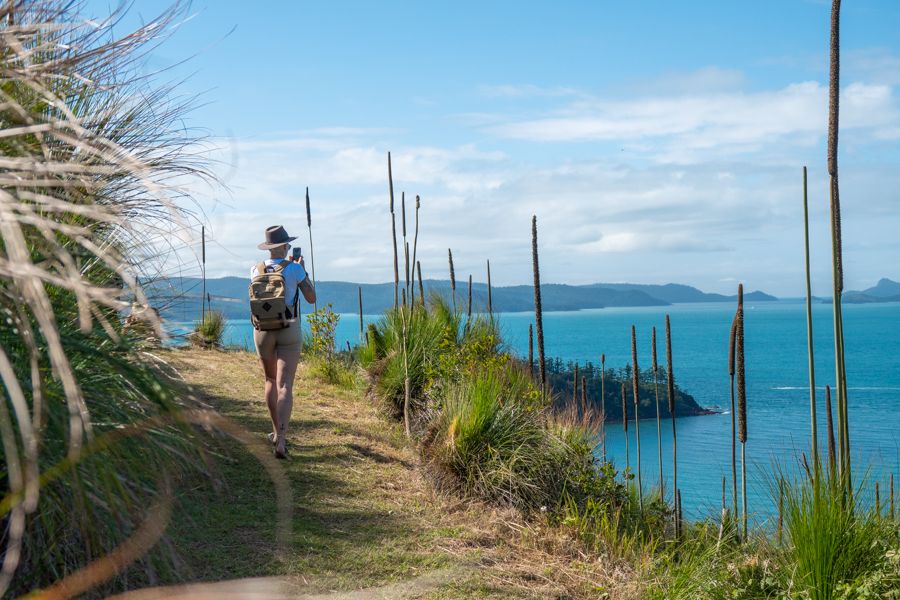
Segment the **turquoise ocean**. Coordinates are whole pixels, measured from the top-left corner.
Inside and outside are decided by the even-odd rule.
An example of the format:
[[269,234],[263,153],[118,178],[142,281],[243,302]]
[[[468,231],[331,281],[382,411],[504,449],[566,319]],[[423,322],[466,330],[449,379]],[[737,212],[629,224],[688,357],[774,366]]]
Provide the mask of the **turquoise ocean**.
[[[729,477],[727,489],[730,504],[731,415],[727,353],[730,326],[735,307],[730,303],[701,303],[662,307],[610,308],[544,314],[546,356],[599,364],[599,355],[605,352],[607,368],[620,368],[630,361],[630,325],[637,328],[640,367],[650,366],[651,326],[657,329],[659,358],[664,362],[665,314],[671,315],[674,372],[677,383],[704,407],[718,407],[722,414],[684,418],[677,420],[678,476],[686,516],[695,518],[719,512],[722,476]],[[784,301],[749,303],[745,311],[746,367],[748,419],[748,502],[750,511],[762,519],[772,514],[771,472],[776,467],[795,474],[800,453],[810,451],[809,389],[805,301]],[[851,439],[856,474],[871,489],[877,479],[886,491],[890,472],[900,483],[900,303],[845,305],[844,315]],[[821,450],[826,451],[824,385],[834,382],[834,354],[831,304],[814,304],[813,311],[817,408]],[[505,342],[513,353],[527,354],[527,330],[534,317],[532,313],[506,313],[498,315]],[[640,425],[643,476],[646,488],[659,480],[656,420],[643,420]],[[607,423],[607,456],[622,466],[625,456],[625,438],[620,424]],[[226,343],[253,349],[250,321],[231,320],[226,330]],[[355,345],[359,339],[359,314],[343,314],[337,329],[337,343]],[[669,496],[671,487],[672,434],[670,422],[664,422],[662,431],[663,469]],[[635,431],[629,430],[631,465],[635,467]],[[379,317],[364,315],[365,324]]]

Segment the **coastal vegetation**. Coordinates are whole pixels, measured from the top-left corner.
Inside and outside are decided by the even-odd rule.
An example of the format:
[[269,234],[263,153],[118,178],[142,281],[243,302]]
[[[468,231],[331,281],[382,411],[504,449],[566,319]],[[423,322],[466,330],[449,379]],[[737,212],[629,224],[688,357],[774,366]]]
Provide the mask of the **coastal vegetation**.
[[194,328],[189,337],[191,343],[204,348],[221,348],[226,325],[226,319],[221,311],[211,309],[204,312],[201,320],[196,322]]
[[0,152],[4,162],[0,195],[0,371],[4,392],[0,408],[0,437],[3,443],[2,556],[0,594],[17,596],[42,587],[63,597],[146,585],[177,573],[177,557],[163,536],[175,490],[185,478],[198,479],[209,475],[190,416],[197,407],[189,398],[174,393],[164,367],[136,343],[142,332],[160,336],[157,314],[148,308],[125,329],[120,313],[133,298],[139,308],[148,304],[137,278],[150,276],[154,258],[173,233],[188,225],[172,180],[206,175],[193,146],[197,140],[180,124],[186,105],[147,79],[137,64],[180,13],[176,7],[123,36],[113,29],[114,18],[100,25],[75,18],[76,3],[51,1],[5,2],[0,10],[0,95]]
[[[5,392],[0,413],[3,465],[1,593],[16,596],[42,591],[47,597],[95,596],[162,583],[266,574],[302,578],[313,568],[315,591],[385,584],[420,571],[457,568],[434,588],[437,597],[549,595],[651,598],[897,598],[900,587],[900,529],[891,479],[884,503],[879,482],[851,476],[850,401],[846,384],[841,311],[842,272],[837,172],[838,0],[832,14],[832,80],[828,170],[831,177],[836,368],[834,421],[826,387],[827,454],[814,447],[768,473],[777,523],[752,523],[746,489],[745,449],[761,433],[749,422],[743,286],[739,284],[728,359],[732,391],[732,502],[728,504],[723,480],[720,516],[686,520],[677,475],[676,418],[704,412],[677,381],[671,330],[679,325],[665,317],[665,364],[658,364],[655,332],[631,330],[631,364],[607,367],[604,348],[597,348],[601,366],[557,361],[545,355],[543,317],[554,289],[541,283],[537,215],[531,220],[534,326],[527,357],[516,356],[504,345],[498,319],[503,293],[487,284],[482,311],[458,293],[452,250],[448,249],[449,294],[426,290],[417,253],[420,211],[428,207],[417,195],[411,248],[403,191],[397,216],[390,154],[388,180],[394,279],[391,306],[361,333],[357,347],[335,348],[336,312],[327,304],[310,314],[302,374],[310,413],[297,424],[298,459],[277,465],[263,436],[269,426],[261,404],[253,404],[255,358],[245,353],[221,353],[224,314],[205,309],[192,338],[203,350],[149,349],[145,339],[161,334],[154,310],[144,310],[145,327],[125,326],[122,313],[132,301],[145,308],[148,256],[156,256],[169,228],[190,227],[169,180],[206,175],[178,121],[186,108],[133,71],[134,61],[178,13],[169,12],[124,38],[112,36],[112,24],[98,27],[70,19],[71,3],[50,1],[8,4],[1,10],[4,43],[0,147],[6,175],[0,197],[0,370]],[[639,437],[634,463],[617,464],[605,454],[605,430],[614,423],[640,431],[642,419],[655,419],[659,448],[664,417],[673,425],[672,482],[643,473]],[[312,248],[311,209],[307,193],[307,222]],[[362,306],[365,294],[357,287],[353,300]],[[737,444],[741,455],[739,506]]]

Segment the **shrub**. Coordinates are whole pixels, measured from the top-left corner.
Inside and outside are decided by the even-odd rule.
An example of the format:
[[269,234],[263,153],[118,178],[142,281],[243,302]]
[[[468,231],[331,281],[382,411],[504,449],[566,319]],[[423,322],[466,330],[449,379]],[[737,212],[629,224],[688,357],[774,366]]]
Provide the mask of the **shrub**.
[[557,488],[558,473],[553,471],[549,439],[538,412],[530,409],[521,399],[528,391],[516,385],[503,368],[482,371],[448,387],[441,401],[441,405],[430,424],[423,445],[423,451],[440,487],[469,496],[478,497],[526,510],[531,510],[546,506],[552,499],[551,488]]
[[420,306],[389,310],[376,326],[374,333],[371,329],[369,338],[371,360],[369,370],[374,379],[375,392],[387,403],[391,415],[398,419],[402,417],[406,371],[403,359],[403,334],[402,311],[406,311],[408,315],[406,338],[408,353],[408,367],[413,411],[417,411],[424,406],[425,391],[434,381],[442,356],[448,352],[455,352],[459,345],[460,323],[458,315],[447,308],[444,302],[436,299],[429,310]]
[[221,348],[225,329],[227,322],[224,315],[221,311],[209,309],[205,312],[202,320],[197,321],[189,338],[192,344],[202,348],[210,349],[215,348]]
[[331,303],[308,315],[307,320],[310,326],[310,342],[307,348],[311,354],[322,357],[329,361],[333,356],[335,351],[335,330],[340,319],[340,315],[333,312]]
[[439,487],[463,495],[485,499],[526,511],[543,510],[553,514],[561,507],[567,494],[580,500],[587,494],[606,497],[616,494],[618,488],[613,476],[598,470],[593,454],[595,432],[548,416],[537,390],[526,373],[510,362],[471,371],[444,389],[424,435],[422,450]]

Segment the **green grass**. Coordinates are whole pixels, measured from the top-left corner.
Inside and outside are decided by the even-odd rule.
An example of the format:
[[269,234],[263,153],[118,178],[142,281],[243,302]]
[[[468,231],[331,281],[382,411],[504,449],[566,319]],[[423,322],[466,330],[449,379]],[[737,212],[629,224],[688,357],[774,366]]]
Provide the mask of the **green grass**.
[[[900,551],[898,522],[883,517],[864,505],[860,488],[851,491],[848,497],[839,479],[823,472],[819,478],[804,477],[784,484],[784,525],[787,544],[779,556],[783,571],[791,574],[786,585],[792,591],[814,600],[828,600],[843,596],[861,582],[888,566],[889,554]],[[895,571],[893,582],[900,585],[900,571]]]
[[539,412],[528,407],[527,400],[532,391],[530,383],[509,375],[509,370],[489,370],[474,374],[446,390],[440,408],[430,423],[423,449],[433,475],[444,489],[453,489],[469,496],[480,497],[519,508],[534,510],[546,505],[553,500],[552,489],[559,487],[555,455]]
[[701,600],[795,598],[815,600],[879,598],[896,598],[900,589],[900,527],[897,522],[878,515],[863,505],[858,489],[852,503],[845,501],[841,484],[826,475],[817,481],[804,477],[784,481],[784,540],[779,544],[774,532],[753,530],[748,540],[740,542],[736,521],[732,518],[727,522],[723,539],[719,541],[717,522],[705,521],[687,524],[683,540],[661,545],[653,553],[645,596],[652,599],[697,599]]
[[222,347],[222,342],[225,329],[227,322],[224,315],[221,311],[209,309],[205,312],[202,319],[196,322],[190,339],[192,344],[204,348],[218,348]]
[[[408,492],[393,486],[408,479],[409,458],[395,448],[393,426],[379,421],[375,407],[355,407],[359,392],[319,384],[311,367],[303,366],[298,380],[294,421],[288,437],[291,458],[282,465],[294,497],[293,525],[287,555],[278,555],[275,543],[275,486],[250,452],[224,438],[215,443],[220,487],[198,484],[182,497],[173,528],[176,549],[186,561],[185,579],[203,581],[264,575],[303,575],[311,581],[311,590],[346,589],[382,584],[448,565],[449,557],[433,551],[431,546],[456,535],[452,527],[435,532],[423,521],[426,505],[402,506]],[[230,364],[228,375],[219,367],[210,366],[205,358],[187,354],[173,356],[211,405],[260,437],[261,444],[270,425],[262,402],[254,398],[261,393],[261,378],[246,378],[246,374],[259,368],[252,356],[242,353],[223,355],[219,362]]]
[[[186,104],[172,98],[170,85],[156,85],[135,59],[159,41],[181,9],[142,21],[146,25],[122,37],[118,17],[87,25],[80,4],[36,0],[9,6],[15,13],[3,24],[6,43],[0,59],[4,108],[0,117],[0,152],[7,161],[3,225],[0,256],[18,265],[23,273],[0,275],[0,351],[4,356],[2,410],[8,416],[0,430],[5,449],[0,478],[4,483],[2,553],[6,562],[0,578],[0,595],[14,596],[54,583],[112,551],[151,518],[150,508],[165,501],[184,480],[205,480],[204,455],[196,428],[180,419],[182,409],[195,406],[175,396],[154,362],[139,350],[135,328],[126,333],[121,322],[122,298],[144,301],[134,279],[156,271],[159,248],[171,246],[170,230],[186,231],[176,217],[184,213],[169,202],[172,181],[187,182],[203,168],[192,149],[195,138],[182,127]],[[87,594],[96,596],[173,575],[179,565],[164,538],[134,564]],[[15,562],[19,541],[23,552]]]
[[[200,581],[267,575],[297,577],[305,594],[387,585],[449,570],[453,575],[416,596],[432,598],[517,598],[536,583],[538,575],[546,579],[532,597],[543,597],[546,588],[562,595],[567,588],[553,580],[571,578],[564,567],[549,577],[527,560],[537,554],[518,545],[514,531],[499,527],[491,508],[434,495],[418,469],[416,449],[410,445],[398,423],[385,419],[379,407],[361,396],[359,390],[322,383],[312,364],[303,363],[296,380],[294,417],[287,437],[292,458],[280,464],[293,496],[293,526],[286,555],[275,551],[275,510],[274,485],[249,451],[229,438],[217,437],[212,444],[218,476],[212,481],[198,481],[180,489],[172,524],[172,545],[183,561],[179,580]],[[163,351],[164,358],[176,365],[204,401],[264,442],[270,424],[260,395],[263,378],[249,376],[260,369],[255,357],[247,353],[217,353],[214,361],[206,351]],[[503,513],[503,520],[516,520],[511,513]]]
[[[492,317],[474,316],[467,323],[461,313],[455,312],[445,300],[435,294],[426,308],[418,304],[411,308],[390,309],[378,322],[369,327],[369,344],[359,351],[360,362],[374,380],[374,391],[386,402],[393,417],[402,419],[405,381],[408,367],[412,400],[411,410],[417,413],[425,407],[429,398],[433,399],[440,395],[440,388],[455,382],[476,367],[487,366],[500,359],[500,338],[496,322]],[[408,354],[408,363],[404,364],[404,346]],[[404,318],[408,319],[404,338]]]

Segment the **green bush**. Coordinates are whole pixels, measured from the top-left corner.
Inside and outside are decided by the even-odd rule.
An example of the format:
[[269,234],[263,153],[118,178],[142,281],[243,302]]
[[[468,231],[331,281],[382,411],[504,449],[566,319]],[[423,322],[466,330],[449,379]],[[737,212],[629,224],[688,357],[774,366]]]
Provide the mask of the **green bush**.
[[346,389],[353,389],[362,388],[360,370],[352,356],[345,352],[334,354],[330,357],[326,357],[315,355],[307,361],[313,374],[326,383]]
[[[409,373],[413,412],[418,412],[426,405],[429,398],[434,399],[441,395],[441,389],[459,380],[474,370],[504,365],[510,362],[510,357],[500,351],[501,343],[496,321],[491,317],[475,316],[464,325],[462,315],[454,311],[444,299],[435,294],[426,308],[420,305],[387,311],[380,321],[369,325],[368,342],[359,352],[360,363],[370,372],[376,394],[386,401],[394,418],[401,418],[407,369]],[[408,353],[404,364],[404,339]],[[406,333],[404,338],[404,315],[406,315]]]
[[227,322],[224,315],[221,311],[209,309],[205,312],[202,319],[196,322],[190,338],[192,344],[199,347],[209,349],[222,347],[224,333]]
[[532,510],[545,506],[553,500],[552,489],[559,489],[558,474],[553,468],[549,438],[541,423],[541,415],[519,400],[529,391],[515,385],[505,370],[484,370],[448,387],[442,400],[441,407],[430,424],[422,449],[440,487],[467,495],[478,497],[523,509]]
[[331,303],[310,314],[306,317],[310,327],[310,342],[307,347],[308,353],[328,359],[333,357],[335,350],[335,331],[340,319],[340,315],[333,312]]
[[563,504],[565,494],[581,499],[584,494],[612,494],[617,487],[607,475],[597,469],[590,432],[574,425],[550,418],[540,402],[540,395],[526,374],[512,364],[505,363],[472,371],[445,389],[429,423],[422,445],[422,451],[436,481],[441,488],[468,496],[482,498],[529,512],[539,510],[555,513]]
[[[368,369],[374,380],[375,391],[387,404],[392,416],[399,419],[403,416],[404,385],[408,367],[412,400],[412,410],[417,411],[424,406],[425,392],[434,382],[442,356],[458,347],[460,322],[458,315],[447,309],[445,303],[437,301],[428,310],[418,305],[410,308],[400,308],[388,311],[370,332],[369,339],[371,361]],[[408,362],[404,365],[404,340]],[[404,336],[404,318],[408,319]]]

